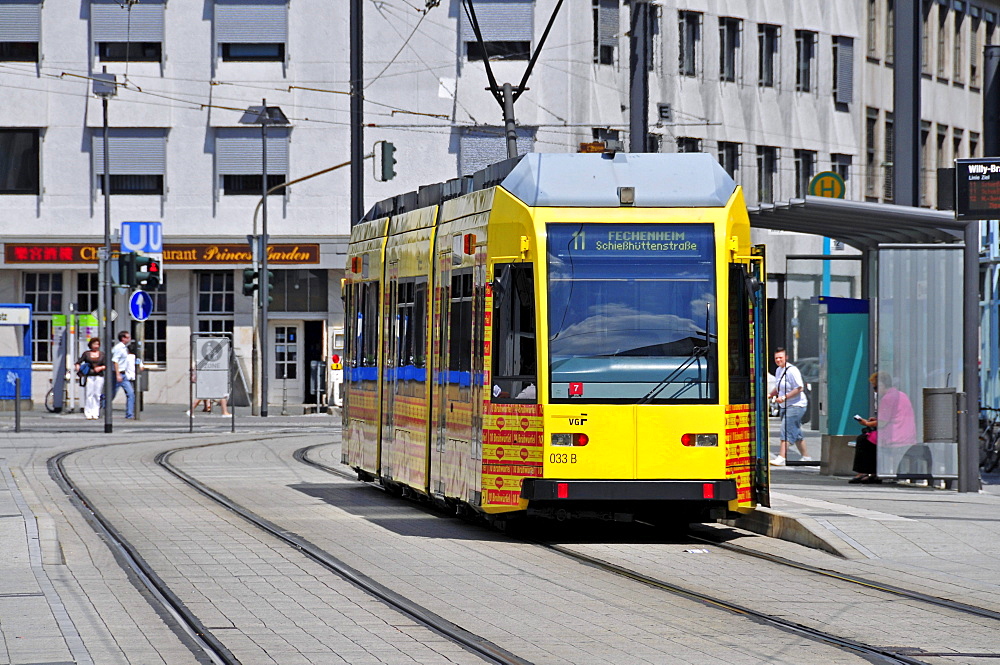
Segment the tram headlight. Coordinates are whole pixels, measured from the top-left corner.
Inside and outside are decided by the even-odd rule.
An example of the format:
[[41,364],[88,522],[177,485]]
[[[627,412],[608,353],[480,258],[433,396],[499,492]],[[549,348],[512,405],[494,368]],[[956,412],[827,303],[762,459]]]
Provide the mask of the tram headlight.
[[681,444],[688,447],[718,447],[718,435],[714,433],[686,433],[681,436]]
[[550,440],[552,446],[586,446],[589,442],[589,436],[584,433],[553,433]]

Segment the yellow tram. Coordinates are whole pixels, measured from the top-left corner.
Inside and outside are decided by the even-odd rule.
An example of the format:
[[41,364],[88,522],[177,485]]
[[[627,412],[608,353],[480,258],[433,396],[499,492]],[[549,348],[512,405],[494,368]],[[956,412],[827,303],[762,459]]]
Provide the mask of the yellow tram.
[[587,516],[621,520],[643,515],[697,521],[723,517],[768,503],[765,397],[763,251],[750,245],[750,225],[741,189],[710,156],[702,154],[528,154],[477,173],[378,203],[352,231],[344,290],[346,326],[343,460],[367,480],[377,479],[391,490],[482,513],[492,520],[522,514],[562,517]]

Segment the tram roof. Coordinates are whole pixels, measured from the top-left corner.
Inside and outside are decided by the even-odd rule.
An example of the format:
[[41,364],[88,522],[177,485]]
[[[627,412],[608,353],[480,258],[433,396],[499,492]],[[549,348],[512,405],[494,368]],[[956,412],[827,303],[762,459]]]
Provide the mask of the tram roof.
[[822,197],[808,196],[803,199],[749,207],[751,227],[811,234],[829,237],[862,250],[874,250],[881,244],[901,244],[950,243],[963,242],[965,226],[969,222],[956,220],[952,212],[888,204],[842,200]]
[[612,154],[530,153],[523,156],[501,183],[502,187],[530,207],[621,207],[620,188],[634,187],[634,207],[725,207],[736,188],[736,183],[711,155],[703,153],[618,153]]

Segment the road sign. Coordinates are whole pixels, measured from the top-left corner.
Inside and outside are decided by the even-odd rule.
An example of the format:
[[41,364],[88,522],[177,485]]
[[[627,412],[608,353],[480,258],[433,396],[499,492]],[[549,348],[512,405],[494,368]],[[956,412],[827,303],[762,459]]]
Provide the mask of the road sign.
[[227,336],[207,336],[203,337],[196,333],[192,335],[193,340],[193,359],[195,364],[194,381],[194,396],[198,399],[219,399],[228,397],[231,389],[230,362],[231,339]]
[[121,229],[120,247],[122,252],[138,252],[149,255],[162,255],[162,222],[123,222]]
[[139,290],[132,293],[129,300],[129,311],[133,319],[137,321],[146,321],[152,312],[153,304],[152,297],[145,291]]
[[843,179],[838,173],[831,171],[826,171],[817,174],[810,182],[809,187],[809,194],[815,196],[843,199],[845,195],[846,187]]

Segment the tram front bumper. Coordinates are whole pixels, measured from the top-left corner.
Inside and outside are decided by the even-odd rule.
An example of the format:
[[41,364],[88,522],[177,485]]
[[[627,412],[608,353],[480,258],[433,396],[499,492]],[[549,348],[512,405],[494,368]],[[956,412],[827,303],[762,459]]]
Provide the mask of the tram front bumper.
[[730,501],[737,499],[736,480],[582,480],[536,479],[532,478],[523,480],[521,498],[530,501]]

